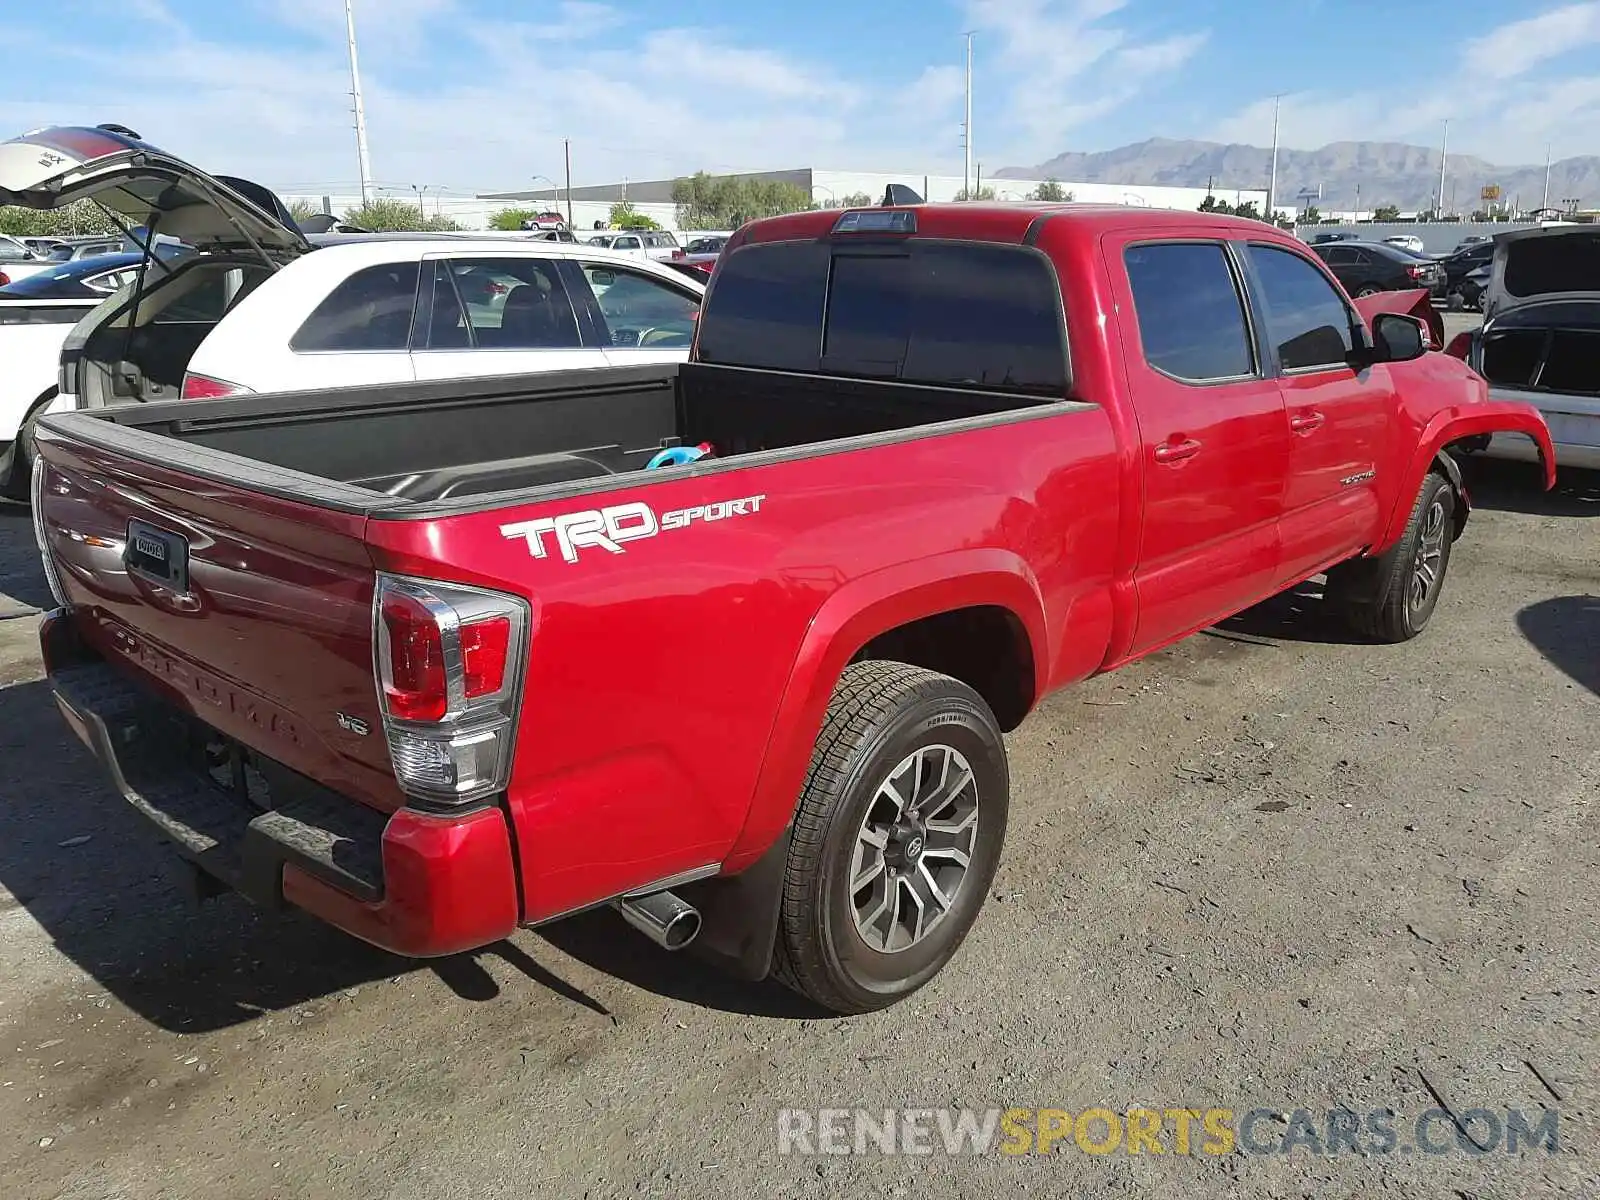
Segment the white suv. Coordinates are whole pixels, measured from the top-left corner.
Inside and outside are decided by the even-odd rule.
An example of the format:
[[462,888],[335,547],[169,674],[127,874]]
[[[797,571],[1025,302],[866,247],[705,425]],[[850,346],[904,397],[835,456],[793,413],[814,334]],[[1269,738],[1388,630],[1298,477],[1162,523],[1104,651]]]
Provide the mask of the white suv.
[[[16,379],[15,441],[0,431],[0,491],[26,494],[33,422],[45,411],[149,401],[686,360],[704,287],[652,258],[602,248],[512,235],[323,235],[307,239],[275,194],[248,181],[207,175],[118,127],[51,127],[0,144],[0,204],[50,209],[92,196],[133,226],[177,239],[194,251],[146,272],[143,284],[124,287],[71,326],[46,326],[55,343],[29,347],[40,378]],[[5,329],[0,327],[0,358],[18,369],[22,356],[5,353]]]
[[[667,267],[606,250],[567,243],[445,235],[344,235],[273,273],[218,262],[209,269],[193,267],[194,284],[186,289],[183,271],[148,293],[140,328],[174,325],[179,344],[164,352],[152,338],[156,359],[171,353],[175,360],[145,380],[140,398],[195,397],[686,360],[704,288]],[[96,331],[88,321],[70,336],[65,361],[79,342],[95,360]],[[198,325],[206,329],[179,372],[176,361],[191,339],[182,332]],[[125,321],[105,313],[111,350],[126,333]],[[84,385],[79,404],[116,402]]]

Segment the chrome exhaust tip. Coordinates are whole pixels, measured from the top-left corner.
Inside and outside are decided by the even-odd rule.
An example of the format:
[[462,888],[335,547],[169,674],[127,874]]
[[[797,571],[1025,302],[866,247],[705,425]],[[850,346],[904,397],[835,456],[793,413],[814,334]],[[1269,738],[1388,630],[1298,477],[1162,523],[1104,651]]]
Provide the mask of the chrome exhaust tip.
[[676,951],[688,946],[701,931],[701,915],[697,909],[668,890],[645,895],[624,897],[611,903],[628,923],[667,950]]

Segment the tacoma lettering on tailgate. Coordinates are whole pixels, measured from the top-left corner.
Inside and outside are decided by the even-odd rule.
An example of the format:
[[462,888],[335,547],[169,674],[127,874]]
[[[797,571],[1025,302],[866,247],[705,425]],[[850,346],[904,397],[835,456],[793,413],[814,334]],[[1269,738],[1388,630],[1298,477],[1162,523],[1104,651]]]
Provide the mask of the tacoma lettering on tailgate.
[[661,532],[685,528],[696,522],[710,522],[758,513],[765,496],[759,495],[669,511],[659,516],[649,505],[638,502],[502,525],[499,530],[505,538],[524,538],[533,557],[543,559],[550,555],[545,535],[553,535],[562,557],[567,563],[576,563],[581,549],[596,548],[615,554],[623,553],[623,543],[657,536]]

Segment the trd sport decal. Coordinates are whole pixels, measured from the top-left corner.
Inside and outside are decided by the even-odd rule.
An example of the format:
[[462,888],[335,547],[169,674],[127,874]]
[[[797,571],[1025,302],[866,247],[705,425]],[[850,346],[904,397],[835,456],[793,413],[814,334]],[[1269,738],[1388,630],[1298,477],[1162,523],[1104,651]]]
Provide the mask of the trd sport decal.
[[576,563],[582,549],[601,549],[613,554],[623,553],[623,543],[654,537],[663,532],[685,528],[696,522],[710,522],[759,513],[764,494],[671,511],[658,516],[650,506],[639,502],[571,513],[555,517],[502,525],[499,530],[505,538],[524,538],[532,556],[541,559],[549,557],[551,546],[546,540],[547,535],[553,535],[553,543],[567,563]]

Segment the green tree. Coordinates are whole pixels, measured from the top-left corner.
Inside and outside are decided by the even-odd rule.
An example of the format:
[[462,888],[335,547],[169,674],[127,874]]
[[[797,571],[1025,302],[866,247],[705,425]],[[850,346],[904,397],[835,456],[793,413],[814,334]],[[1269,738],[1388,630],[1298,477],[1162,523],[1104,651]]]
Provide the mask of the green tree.
[[698,171],[693,176],[680,178],[673,185],[672,194],[679,229],[736,229],[749,220],[818,208],[806,190],[792,183],[743,177],[715,176]]
[[831,198],[821,206],[828,209],[845,209],[871,207],[875,206],[878,200],[866,192],[847,193],[844,197]]
[[57,237],[83,235],[118,235],[122,232],[99,206],[88,200],[79,200],[60,209],[50,210],[38,210],[16,207],[0,207],[0,232],[16,236]]
[[1233,207],[1232,212],[1235,216],[1256,220],[1264,219],[1257,209],[1254,201],[1245,201]]
[[322,215],[322,209],[317,206],[310,201],[302,198],[294,201],[289,207],[290,215],[298,225],[314,217]]
[[1314,224],[1320,222],[1322,218],[1319,209],[1314,205],[1309,205],[1301,214],[1299,219],[1300,223],[1307,224]]
[[1235,211],[1234,207],[1225,201],[1217,199],[1214,195],[1208,194],[1198,207],[1198,211],[1223,215],[1234,215]]
[[978,201],[992,201],[996,199],[995,190],[991,187],[980,187],[975,190],[964,188],[957,192],[954,198],[956,202],[964,202],[969,200]]
[[507,208],[494,213],[490,219],[490,229],[514,232],[521,230],[523,221],[535,219],[542,210],[531,208]]
[[1373,212],[1373,221],[1385,222],[1397,220],[1401,214],[1398,206],[1387,204],[1376,207]]
[[1064,190],[1059,181],[1053,178],[1049,178],[1039,184],[1029,195],[1028,199],[1039,202],[1060,203],[1074,201],[1074,193]]
[[629,201],[622,201],[612,205],[609,212],[609,225],[613,228],[643,230],[654,230],[660,228],[660,224],[647,215],[637,212]]
[[347,222],[375,232],[417,232],[458,231],[462,228],[455,220],[441,214],[427,215],[420,205],[393,198],[379,198],[359,207],[347,210],[342,219]]

